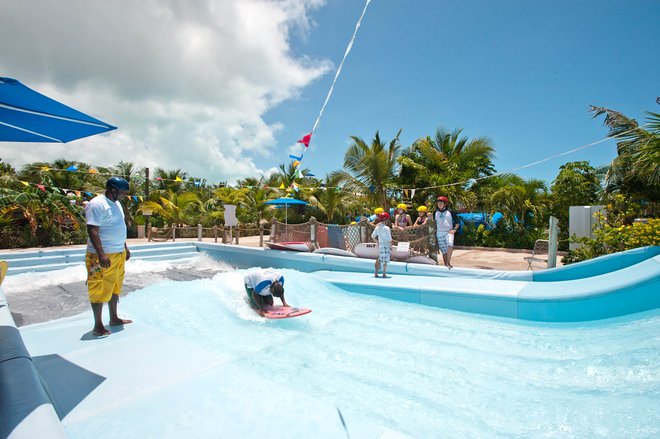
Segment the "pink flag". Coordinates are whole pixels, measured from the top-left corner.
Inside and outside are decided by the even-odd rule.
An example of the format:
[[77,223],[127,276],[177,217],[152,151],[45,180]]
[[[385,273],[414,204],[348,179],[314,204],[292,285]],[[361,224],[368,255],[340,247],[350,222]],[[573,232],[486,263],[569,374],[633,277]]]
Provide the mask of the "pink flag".
[[296,142],[301,143],[302,143],[306,146],[304,147],[308,147],[311,140],[312,133],[310,133],[306,135],[301,139]]
[[46,192],[45,187],[43,185],[39,184],[35,185],[41,190],[45,192]]

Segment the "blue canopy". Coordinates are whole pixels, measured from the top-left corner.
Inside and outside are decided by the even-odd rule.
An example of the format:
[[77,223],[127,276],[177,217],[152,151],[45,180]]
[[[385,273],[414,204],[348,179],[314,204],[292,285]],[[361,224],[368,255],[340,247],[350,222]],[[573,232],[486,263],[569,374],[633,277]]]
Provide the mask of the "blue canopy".
[[63,143],[116,129],[116,127],[89,116],[39,93],[27,87],[15,79],[0,77],[0,141],[15,142],[50,142]]
[[279,198],[267,201],[265,204],[274,205],[307,205],[308,203],[302,200],[297,199],[293,198],[289,198],[283,197],[285,198]]

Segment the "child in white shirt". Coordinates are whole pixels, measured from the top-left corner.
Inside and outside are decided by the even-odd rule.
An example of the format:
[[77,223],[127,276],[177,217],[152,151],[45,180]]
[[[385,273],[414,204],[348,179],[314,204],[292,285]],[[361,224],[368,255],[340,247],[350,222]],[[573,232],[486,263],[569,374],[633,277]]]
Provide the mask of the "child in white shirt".
[[385,212],[379,214],[377,221],[378,222],[371,236],[378,241],[379,255],[375,262],[375,273],[374,277],[378,278],[379,276],[378,272],[382,264],[383,269],[383,278],[389,278],[386,274],[387,269],[387,265],[390,261],[391,245],[392,239],[390,227],[388,227],[387,222],[389,219],[389,214]]

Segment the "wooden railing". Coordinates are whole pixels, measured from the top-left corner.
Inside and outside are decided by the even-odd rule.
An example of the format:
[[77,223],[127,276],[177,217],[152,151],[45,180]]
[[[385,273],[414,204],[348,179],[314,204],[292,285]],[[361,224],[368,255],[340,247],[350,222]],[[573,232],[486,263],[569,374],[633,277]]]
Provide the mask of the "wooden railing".
[[240,226],[236,227],[222,226],[217,226],[205,228],[200,224],[196,226],[177,226],[173,223],[171,226],[162,228],[151,227],[147,231],[147,235],[148,241],[163,242],[170,240],[174,242],[178,239],[190,239],[197,238],[198,241],[203,241],[204,238],[213,239],[216,244],[219,241],[224,244],[235,242],[236,244],[240,244],[240,237],[254,236],[259,235],[259,246],[262,247],[265,233],[270,231],[262,226],[256,227],[248,227]]

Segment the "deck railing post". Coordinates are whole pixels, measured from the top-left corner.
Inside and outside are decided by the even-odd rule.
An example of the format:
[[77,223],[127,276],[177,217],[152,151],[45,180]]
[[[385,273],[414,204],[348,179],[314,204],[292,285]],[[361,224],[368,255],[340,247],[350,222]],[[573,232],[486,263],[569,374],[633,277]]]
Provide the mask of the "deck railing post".
[[272,220],[271,227],[271,231],[269,239],[270,242],[277,242],[276,229],[276,220],[274,217]]
[[369,242],[368,230],[367,223],[367,219],[365,218],[361,218],[359,223],[360,229],[360,242],[362,243]]
[[174,243],[176,240],[176,224],[172,224],[172,239]]
[[317,249],[317,222],[316,218],[312,216],[310,219],[310,241],[313,249]]
[[203,233],[203,229],[201,224],[198,224],[198,241],[202,242]]
[[218,241],[218,230],[217,225],[214,225],[213,229],[214,239],[214,243],[217,243]]
[[262,223],[260,223],[259,226],[259,247],[263,247],[263,240],[264,232],[264,228]]

